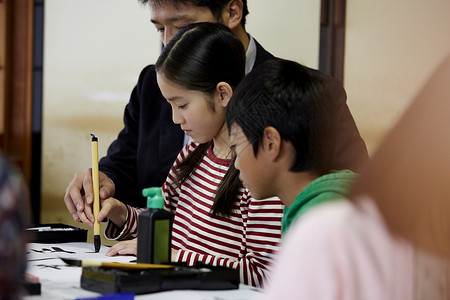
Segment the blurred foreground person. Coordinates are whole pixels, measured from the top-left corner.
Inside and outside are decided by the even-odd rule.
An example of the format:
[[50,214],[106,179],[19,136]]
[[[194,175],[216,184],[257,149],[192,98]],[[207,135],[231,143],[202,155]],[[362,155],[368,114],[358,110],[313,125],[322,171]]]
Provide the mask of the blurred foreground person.
[[337,201],[323,204],[312,208],[293,224],[285,238],[275,262],[271,279],[262,299],[450,299],[450,83],[450,55],[435,72],[375,154],[369,165],[356,181],[350,194],[350,201]]
[[5,160],[4,156],[0,152],[0,299],[21,299],[21,284],[24,272],[26,268],[26,241],[24,229],[28,223],[29,211],[28,194],[21,174],[11,165]]

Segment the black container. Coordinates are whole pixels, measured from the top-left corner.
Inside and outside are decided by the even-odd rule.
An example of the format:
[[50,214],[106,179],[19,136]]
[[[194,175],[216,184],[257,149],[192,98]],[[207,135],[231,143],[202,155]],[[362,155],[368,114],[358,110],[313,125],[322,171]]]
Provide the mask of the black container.
[[174,264],[174,268],[154,269],[118,269],[102,267],[83,267],[80,285],[84,289],[93,291],[104,294],[131,292],[137,294],[143,294],[163,291],[187,289],[204,290],[227,290],[239,288],[239,270],[223,267],[217,267],[198,263],[193,266],[187,266],[184,264],[178,263]]
[[137,251],[137,262],[140,263],[165,264],[171,262],[171,244],[173,217],[171,213],[163,209],[164,205],[164,200],[161,194],[161,188],[148,188],[143,190],[143,196],[147,198],[147,203],[148,209],[140,213],[138,217],[138,228]]

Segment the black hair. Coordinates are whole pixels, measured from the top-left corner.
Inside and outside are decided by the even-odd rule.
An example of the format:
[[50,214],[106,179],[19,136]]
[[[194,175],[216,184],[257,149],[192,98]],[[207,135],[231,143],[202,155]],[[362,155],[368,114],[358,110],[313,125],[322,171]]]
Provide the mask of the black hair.
[[[188,90],[196,90],[212,96],[216,90],[218,82],[226,82],[232,87],[236,87],[245,75],[245,62],[246,58],[244,48],[238,37],[227,26],[217,23],[195,23],[182,28],[164,48],[155,65],[158,74],[163,74],[169,80]],[[230,216],[239,191],[242,185],[237,171],[232,163],[227,172],[219,185],[212,210],[213,215]],[[211,141],[200,145],[187,157],[175,167],[177,184],[181,185],[196,168],[210,146]]]
[[[211,12],[217,22],[222,23],[222,11],[231,0],[138,0],[144,4],[149,2],[152,4],[158,5],[165,4],[171,4],[175,6],[180,5],[190,5],[200,7],[207,7]],[[245,30],[246,18],[249,12],[247,4],[247,0],[242,0],[243,4],[243,12],[242,16],[241,23]]]
[[190,24],[182,28],[164,48],[155,65],[158,73],[164,74],[167,79],[187,89],[201,91],[210,95],[215,92],[216,87],[219,82],[225,82],[234,88],[241,80],[245,74],[245,63],[246,59],[244,47],[238,37],[227,27],[221,24],[204,22],[205,23],[198,23]]
[[289,170],[296,172],[305,171],[318,176],[329,173],[334,152],[336,136],[336,105],[332,95],[335,81],[329,79],[323,74],[292,61],[278,59],[274,59],[261,64],[248,74],[235,90],[227,108],[226,117],[229,132],[233,123],[238,125],[252,145],[255,156],[257,156],[265,127],[272,126],[279,132],[282,139],[290,142],[296,150],[295,159]]

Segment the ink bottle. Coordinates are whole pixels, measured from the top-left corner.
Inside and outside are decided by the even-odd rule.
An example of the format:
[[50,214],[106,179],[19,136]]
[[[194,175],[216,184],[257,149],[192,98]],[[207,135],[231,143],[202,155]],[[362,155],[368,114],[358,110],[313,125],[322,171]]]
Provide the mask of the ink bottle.
[[137,263],[152,263],[154,264],[171,263],[171,242],[173,218],[172,214],[164,209],[164,200],[160,187],[152,187],[144,189],[143,188],[142,195],[147,198],[147,209],[138,215],[138,227],[137,250]]

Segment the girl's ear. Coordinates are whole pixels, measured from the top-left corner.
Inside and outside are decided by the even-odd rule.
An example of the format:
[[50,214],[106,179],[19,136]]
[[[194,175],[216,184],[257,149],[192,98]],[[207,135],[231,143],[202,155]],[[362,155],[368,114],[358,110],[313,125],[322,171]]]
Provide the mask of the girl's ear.
[[276,161],[279,157],[281,154],[281,147],[282,141],[281,137],[279,133],[274,127],[270,126],[269,126],[264,129],[262,142],[261,144],[262,146],[260,150],[261,151],[272,161]]
[[228,4],[224,9],[222,13],[222,18],[225,25],[226,25],[232,30],[238,26],[241,22],[243,15],[243,4],[242,0],[231,0]]
[[225,82],[219,82],[216,87],[216,94],[222,107],[227,107],[228,104],[230,99],[231,99],[233,92],[233,90],[229,84]]

